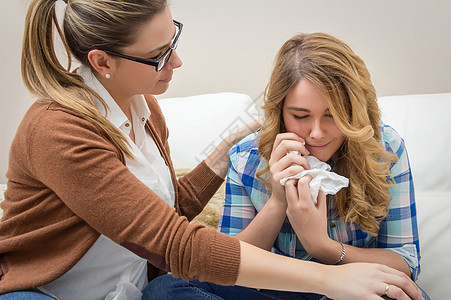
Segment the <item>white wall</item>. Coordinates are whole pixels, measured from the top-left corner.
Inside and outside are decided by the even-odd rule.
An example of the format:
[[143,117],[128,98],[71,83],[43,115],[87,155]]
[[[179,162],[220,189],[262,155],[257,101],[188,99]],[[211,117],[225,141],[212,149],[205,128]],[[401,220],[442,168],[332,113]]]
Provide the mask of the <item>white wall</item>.
[[[449,82],[451,66],[451,28],[449,18],[451,0],[381,0],[377,1],[361,0],[226,0],[169,0],[175,18],[185,24],[179,47],[179,53],[185,65],[176,71],[171,87],[163,97],[183,96],[204,93],[225,91],[245,93],[256,99],[260,97],[269,75],[275,54],[283,42],[298,32],[327,32],[344,40],[365,60],[373,78],[373,82],[380,96],[410,94],[451,92],[451,86]],[[0,148],[0,182],[6,182],[5,176],[9,146],[22,116],[32,102],[22,84],[20,76],[20,51],[27,0],[2,1],[0,13],[0,86],[2,93],[0,104],[0,125],[2,129]]]

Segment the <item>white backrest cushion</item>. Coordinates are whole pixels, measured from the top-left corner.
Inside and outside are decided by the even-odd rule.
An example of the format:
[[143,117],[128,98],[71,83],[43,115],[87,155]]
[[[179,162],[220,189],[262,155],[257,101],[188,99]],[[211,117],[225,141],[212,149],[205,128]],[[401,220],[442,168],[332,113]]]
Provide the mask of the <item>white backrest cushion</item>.
[[451,93],[444,93],[442,94],[430,94],[398,96],[383,97],[379,98],[379,102],[382,112],[382,118],[385,123],[393,127],[401,136],[404,140],[406,145],[410,160],[415,184],[416,191],[420,193],[427,191],[442,192],[451,192],[451,153],[450,149],[451,143],[451,117],[448,112],[451,112]]
[[451,257],[448,252],[451,246],[451,136],[449,132],[451,128],[451,118],[448,114],[451,110],[451,92],[442,94],[433,94],[398,96],[383,97],[379,99],[383,121],[394,128],[404,138],[410,161],[414,182],[421,254],[421,272],[418,282],[421,287],[426,290],[431,299],[445,299],[449,297],[449,282],[451,282],[451,274],[448,269],[451,264]]
[[171,156],[175,169],[192,168],[198,165],[219,143],[224,138],[230,133],[242,126],[259,117],[258,109],[252,99],[248,95],[236,93],[216,93],[214,94],[205,94],[187,97],[159,99],[159,103],[164,114],[169,132],[169,143],[171,151]]

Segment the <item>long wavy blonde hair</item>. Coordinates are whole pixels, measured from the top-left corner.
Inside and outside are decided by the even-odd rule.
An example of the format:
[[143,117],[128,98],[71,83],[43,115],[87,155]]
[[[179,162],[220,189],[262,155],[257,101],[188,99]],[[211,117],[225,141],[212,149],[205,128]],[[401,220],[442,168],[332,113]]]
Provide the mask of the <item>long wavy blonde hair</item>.
[[[55,11],[56,0],[31,0],[26,17],[23,43],[21,68],[23,81],[30,92],[41,101],[53,101],[87,117],[97,123],[108,135],[114,145],[128,157],[133,158],[128,143],[122,133],[100,113],[95,103],[93,96],[99,99],[108,112],[107,106],[101,97],[84,83],[82,78],[71,70],[72,56],[84,65],[91,67],[88,58],[89,51],[95,49],[106,49],[118,52],[124,47],[133,43],[136,36],[135,33],[141,25],[166,8],[166,0],[64,0],[67,4],[63,21],[63,32],[60,28]],[[64,68],[56,56],[54,42],[54,32],[55,28],[61,39],[67,55],[68,68]]]
[[[282,108],[286,95],[303,79],[307,79],[319,88],[326,100],[336,124],[345,136],[345,140],[340,148],[333,156],[335,172],[351,179],[349,188],[341,190],[336,196],[337,214],[347,222],[354,222],[364,231],[376,237],[379,227],[379,223],[388,214],[388,205],[391,198],[389,192],[392,181],[389,168],[391,163],[397,160],[397,156],[386,151],[380,143],[381,138],[380,127],[380,110],[377,103],[376,91],[372,84],[369,73],[362,59],[354,53],[348,45],[336,38],[324,33],[313,33],[311,34],[299,34],[285,42],[276,56],[275,65],[265,92],[265,100],[263,108],[265,121],[260,134],[259,151],[263,158],[269,160],[276,135],[285,131],[282,115]],[[260,179],[264,173],[269,171],[268,167],[258,173]]]

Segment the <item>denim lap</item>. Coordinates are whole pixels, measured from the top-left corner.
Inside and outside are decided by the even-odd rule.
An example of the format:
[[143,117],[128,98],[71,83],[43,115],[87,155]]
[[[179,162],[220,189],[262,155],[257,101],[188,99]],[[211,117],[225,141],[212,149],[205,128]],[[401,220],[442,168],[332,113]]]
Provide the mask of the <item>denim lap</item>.
[[197,280],[190,281],[186,281],[180,278],[175,278],[170,275],[164,275],[153,280],[146,288],[143,294],[142,300],[171,299],[182,299],[187,300],[202,299],[215,300],[226,299],[243,300],[247,299],[264,300],[278,299],[281,300],[286,299],[317,300],[323,298],[323,296],[314,294],[301,293],[266,290],[260,290],[238,286],[224,286],[206,282],[201,282]]
[[42,293],[38,291],[20,291],[18,292],[13,292],[1,295],[0,296],[0,300],[53,300],[55,299]]

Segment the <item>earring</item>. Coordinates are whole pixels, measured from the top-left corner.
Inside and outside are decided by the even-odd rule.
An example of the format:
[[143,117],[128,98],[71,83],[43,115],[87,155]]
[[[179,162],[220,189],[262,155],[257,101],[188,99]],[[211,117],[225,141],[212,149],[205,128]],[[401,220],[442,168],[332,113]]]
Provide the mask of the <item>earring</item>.
[[106,79],[110,79],[111,77],[111,75],[110,74],[106,74],[105,77]]

